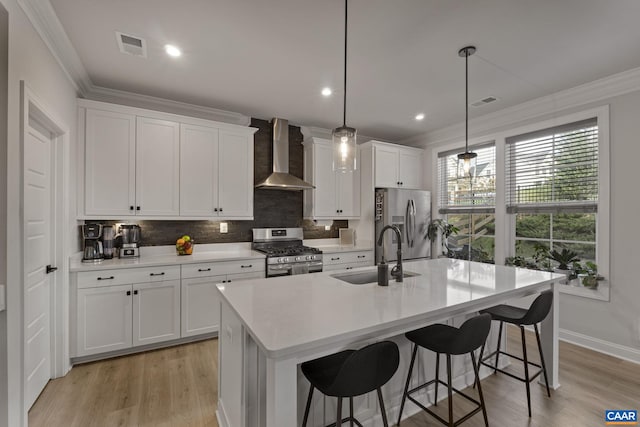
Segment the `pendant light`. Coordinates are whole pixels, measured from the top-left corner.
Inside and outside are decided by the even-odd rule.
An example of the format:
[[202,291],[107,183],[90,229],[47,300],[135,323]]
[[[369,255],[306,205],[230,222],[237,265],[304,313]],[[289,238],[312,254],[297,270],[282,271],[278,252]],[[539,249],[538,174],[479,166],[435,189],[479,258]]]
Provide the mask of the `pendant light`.
[[476,161],[477,153],[469,151],[468,144],[468,112],[469,108],[468,91],[468,57],[472,55],[476,52],[476,46],[468,46],[458,50],[458,55],[465,58],[465,152],[457,155],[459,164],[464,172],[464,175],[470,175],[471,173],[472,161]]
[[350,172],[356,170],[356,136],[357,132],[355,128],[346,126],[346,108],[347,86],[347,28],[348,6],[348,0],[345,0],[345,26],[344,49],[344,84],[343,107],[343,125],[334,129],[332,134],[333,146],[333,171]]

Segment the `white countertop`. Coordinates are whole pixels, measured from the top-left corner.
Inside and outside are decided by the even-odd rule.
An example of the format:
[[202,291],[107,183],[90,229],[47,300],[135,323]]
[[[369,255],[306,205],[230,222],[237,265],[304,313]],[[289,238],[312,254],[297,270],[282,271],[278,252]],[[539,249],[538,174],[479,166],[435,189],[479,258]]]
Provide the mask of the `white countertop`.
[[177,254],[173,246],[169,246],[153,248],[145,247],[141,247],[141,256],[136,258],[115,258],[108,260],[104,260],[98,263],[81,263],[81,254],[71,257],[70,262],[70,272],[90,271],[110,269],[116,269],[163,265],[177,265],[210,262],[239,260],[250,259],[265,259],[265,255],[259,252],[251,250],[247,245],[232,244],[196,245],[192,255],[185,255],[181,256]]
[[[553,273],[443,258],[441,259],[404,262],[404,270],[420,274],[414,277],[405,278],[403,284],[391,280],[387,288],[373,283],[356,286],[330,276],[336,272],[329,272],[253,280],[217,285],[223,297],[240,318],[262,350],[270,357],[279,357],[322,345],[331,340],[373,332],[419,320],[425,316],[446,318],[477,305],[492,306],[498,299],[502,300],[511,295],[518,297],[565,277]],[[350,270],[350,273],[375,269],[375,266]]]

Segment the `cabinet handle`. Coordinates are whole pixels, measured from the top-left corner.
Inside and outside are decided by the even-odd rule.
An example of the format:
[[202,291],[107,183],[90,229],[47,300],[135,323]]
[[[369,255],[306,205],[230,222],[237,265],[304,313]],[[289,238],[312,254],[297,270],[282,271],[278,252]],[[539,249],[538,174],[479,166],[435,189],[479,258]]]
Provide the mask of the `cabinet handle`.
[[334,257],[336,258],[331,258],[332,262],[334,260],[340,260],[340,257]]
[[132,295],[131,294],[131,291],[127,291],[126,294],[128,296]]
[[206,272],[211,271],[211,268],[208,268],[204,269],[198,269],[198,272]]
[[228,282],[226,283],[230,283],[233,281],[230,279],[226,281]]
[[165,275],[165,272],[160,272],[162,273],[150,273],[150,276],[161,276]]
[[349,270],[350,270],[354,268],[355,267],[347,267],[344,269]]
[[130,206],[130,210],[134,211],[132,210],[134,210],[134,206],[132,205]]
[[138,290],[134,290],[133,293],[134,295],[138,295]]
[[219,212],[223,212],[223,209],[221,208],[219,208]]
[[214,208],[214,212],[218,212],[218,208]]
[[98,281],[107,280],[113,280],[114,278],[114,276],[109,276],[111,277],[98,277],[97,279]]
[[367,256],[365,255],[358,255],[357,258],[364,258]]
[[404,185],[404,183],[402,182],[400,182],[400,185]]
[[241,265],[241,268],[251,268],[252,266],[252,264],[248,264],[250,265]]
[[138,211],[142,210],[141,209],[140,206],[137,206],[136,209]]

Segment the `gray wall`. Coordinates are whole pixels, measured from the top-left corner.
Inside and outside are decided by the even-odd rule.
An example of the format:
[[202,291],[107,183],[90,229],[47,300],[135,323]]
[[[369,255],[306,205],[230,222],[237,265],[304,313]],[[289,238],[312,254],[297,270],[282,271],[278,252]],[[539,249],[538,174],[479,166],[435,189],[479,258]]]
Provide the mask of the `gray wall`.
[[[0,4],[0,166],[0,213],[0,242],[6,242],[7,223],[5,214],[7,206],[7,194],[6,190],[7,178],[7,144],[8,70],[8,34],[9,30],[8,11]],[[6,310],[0,313],[0,414],[8,414],[7,363],[7,325]],[[0,283],[6,284],[7,272],[6,254],[7,248],[3,243],[0,247]],[[7,425],[6,416],[0,415],[0,426]]]

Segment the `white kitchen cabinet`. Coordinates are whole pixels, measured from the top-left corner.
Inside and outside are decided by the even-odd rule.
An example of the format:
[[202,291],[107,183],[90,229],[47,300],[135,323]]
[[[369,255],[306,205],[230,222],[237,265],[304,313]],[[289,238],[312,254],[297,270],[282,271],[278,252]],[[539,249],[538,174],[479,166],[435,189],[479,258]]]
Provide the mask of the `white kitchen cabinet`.
[[93,109],[86,109],[85,128],[80,130],[85,134],[84,168],[84,212],[88,215],[103,215],[126,216],[135,215],[135,153],[136,119],[134,115]]
[[85,160],[79,165],[78,184],[78,219],[120,219],[133,216],[143,219],[196,219],[203,218],[253,220],[253,135],[258,129],[89,100],[79,100],[79,157]]
[[77,273],[76,282],[77,289],[76,300],[76,349],[74,357],[79,357],[125,349],[137,346],[171,340],[180,338],[180,266],[158,266],[124,269],[103,270]]
[[144,117],[137,117],[136,124],[136,215],[149,216],[179,216],[179,158],[180,154],[179,123],[175,122]]
[[171,280],[169,281],[155,282],[133,285],[133,346],[137,346],[176,339],[180,338],[181,285],[179,280]]
[[225,130],[203,126],[182,124],[180,132],[180,216],[224,219],[253,219],[253,139],[250,133]]
[[77,293],[77,332],[76,353],[77,357],[129,348],[132,344],[132,285],[111,286],[79,289]]
[[419,149],[374,141],[372,142],[374,154],[374,179],[375,187],[390,188],[421,189],[423,176],[423,150]]
[[215,332],[219,331],[220,313],[220,301],[219,293],[216,287],[217,283],[231,283],[238,281],[265,277],[265,266],[264,259],[241,260],[182,265],[181,314],[182,323],[180,336],[185,337]]
[[304,217],[314,219],[357,219],[360,215],[360,173],[358,168],[352,172],[345,172],[333,171],[333,149],[331,141],[318,138],[314,138],[304,142],[304,179],[312,184],[317,188],[304,191]]
[[355,250],[356,251],[323,252],[323,271],[344,270],[342,269],[350,270],[354,268],[370,266],[374,266],[374,252],[371,250],[365,250],[361,251]]

